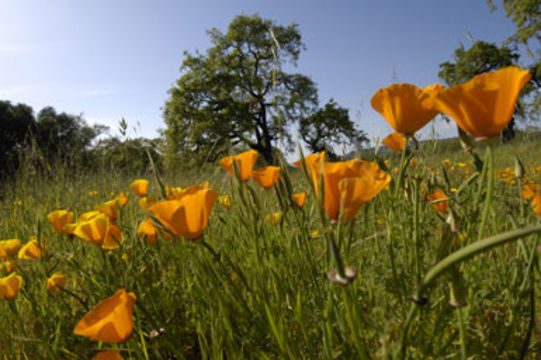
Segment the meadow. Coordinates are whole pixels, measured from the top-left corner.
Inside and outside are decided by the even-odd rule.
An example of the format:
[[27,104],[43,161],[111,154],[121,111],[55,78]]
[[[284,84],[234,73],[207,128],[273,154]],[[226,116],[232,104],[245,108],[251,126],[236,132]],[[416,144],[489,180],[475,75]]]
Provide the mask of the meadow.
[[[541,166],[538,133],[520,133],[514,141],[502,144],[499,135],[511,119],[520,90],[531,78],[530,72],[510,66],[446,89],[438,83],[421,89],[411,84],[395,84],[377,91],[370,103],[396,131],[380,142],[394,151],[376,153],[332,162],[324,152],[303,155],[291,165],[279,158],[276,165],[265,166],[257,150],[237,151],[213,164],[175,171],[161,172],[149,155],[150,167],[142,173],[127,173],[112,165],[90,171],[28,158],[13,177],[6,178],[1,187],[0,296],[0,351],[5,359],[306,359],[399,358],[522,359],[540,357],[539,244],[541,205]],[[453,119],[461,130],[457,140],[417,142],[414,134],[441,111]]]
[[[14,300],[0,300],[0,351],[5,359],[88,359],[105,350],[116,349],[124,359],[243,358],[286,358],[305,359],[328,358],[537,358],[541,352],[539,337],[539,217],[521,193],[525,184],[539,182],[541,175],[541,157],[536,134],[522,134],[510,144],[492,143],[494,164],[484,157],[486,146],[478,144],[474,151],[485,161],[481,168],[476,168],[471,155],[448,143],[425,143],[403,156],[392,154],[377,160],[393,177],[384,190],[362,206],[353,221],[331,221],[324,212],[305,162],[299,167],[282,164],[280,181],[267,190],[253,180],[241,181],[240,161],[231,175],[217,165],[188,172],[124,174],[108,168],[94,173],[73,173],[60,166],[38,171],[28,165],[2,187],[2,239],[20,238],[22,246],[34,235],[42,239],[43,256],[17,259],[17,273],[24,281]],[[202,238],[189,239],[161,230],[154,244],[136,230],[150,212],[128,185],[135,179],[147,179],[150,185],[146,195],[157,200],[179,194],[189,186],[206,182],[221,195],[215,202]],[[133,309],[133,329],[126,341],[115,343],[96,341],[73,333],[82,316],[120,289],[126,289],[137,297]],[[116,199],[117,223],[124,241],[110,251],[74,235],[56,232],[46,216],[54,210],[65,209],[74,213],[73,221],[88,211],[99,209],[111,199]],[[436,263],[460,250],[470,251],[432,278]],[[52,293],[47,280],[58,271],[68,276]],[[302,208],[290,198],[293,193],[308,194]],[[443,190],[445,198],[430,201],[429,197],[437,189]],[[118,202],[120,192],[129,198],[123,208]],[[471,250],[487,238],[494,243]],[[521,160],[523,171],[512,155]]]

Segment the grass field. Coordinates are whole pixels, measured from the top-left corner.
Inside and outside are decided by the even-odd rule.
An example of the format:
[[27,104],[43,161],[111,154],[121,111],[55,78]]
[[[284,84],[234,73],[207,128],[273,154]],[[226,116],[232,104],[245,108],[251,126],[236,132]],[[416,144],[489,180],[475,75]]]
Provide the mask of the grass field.
[[[480,143],[474,150],[485,164],[477,170],[470,155],[450,143],[425,143],[407,159],[398,154],[379,161],[393,178],[388,187],[362,206],[353,221],[330,221],[314,192],[314,185],[302,169],[282,166],[280,182],[266,191],[252,180],[242,183],[216,165],[201,172],[122,174],[108,168],[92,173],[74,173],[60,167],[38,172],[28,165],[1,187],[1,239],[20,239],[22,247],[33,235],[43,238],[42,248],[48,252],[39,259],[15,259],[23,283],[14,300],[0,300],[0,352],[5,359],[90,359],[102,350],[116,349],[124,359],[243,359],[460,358],[464,359],[537,358],[541,356],[539,261],[539,217],[521,193],[524,185],[541,182],[541,151],[536,134],[522,134],[510,144],[493,144],[493,153],[485,158],[486,147]],[[138,226],[150,212],[142,208],[128,184],[137,178],[150,180],[148,195],[159,201],[167,195],[158,183],[184,188],[209,181],[209,187],[233,198],[230,210],[223,206],[223,198],[215,201],[203,238],[193,239],[160,235],[153,246],[137,233]],[[64,209],[74,213],[73,223],[81,214],[96,209],[122,192],[130,198],[125,206],[115,205],[119,215],[106,221],[118,224],[124,243],[108,251],[77,236],[56,233],[46,217],[53,210]],[[74,334],[74,328],[87,312],[122,288],[134,293],[133,332],[124,343],[99,342]],[[47,280],[55,271],[68,275],[66,283],[54,293],[48,290]],[[291,199],[292,193],[307,192],[306,202],[300,209]],[[524,164],[523,178],[515,175],[513,154]],[[431,203],[428,199],[439,188],[447,198]]]

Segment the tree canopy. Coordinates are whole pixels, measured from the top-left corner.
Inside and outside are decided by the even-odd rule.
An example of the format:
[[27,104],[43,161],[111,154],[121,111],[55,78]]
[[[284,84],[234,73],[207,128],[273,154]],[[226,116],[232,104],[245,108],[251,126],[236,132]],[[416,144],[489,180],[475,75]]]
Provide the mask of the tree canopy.
[[338,105],[332,98],[324,107],[319,109],[309,116],[302,118],[299,123],[301,136],[304,141],[312,152],[320,152],[325,150],[332,159],[336,157],[333,148],[337,145],[360,145],[368,140],[365,133],[362,130],[356,129],[353,123],[350,119],[347,109]]
[[297,73],[288,73],[283,68],[295,66],[301,52],[304,48],[297,25],[291,24],[287,26],[278,25],[273,21],[256,16],[239,15],[232,20],[226,33],[214,28],[208,31],[212,45],[204,54],[197,52],[193,54],[185,52],[181,68],[182,75],[171,90],[163,112],[167,127],[166,132],[168,163],[177,156],[193,157],[198,154],[199,158],[213,161],[235,146],[251,148],[260,152],[268,163],[273,163],[273,146],[279,139],[286,147],[292,145],[291,125],[308,117],[317,110],[318,102],[316,85],[310,77]]

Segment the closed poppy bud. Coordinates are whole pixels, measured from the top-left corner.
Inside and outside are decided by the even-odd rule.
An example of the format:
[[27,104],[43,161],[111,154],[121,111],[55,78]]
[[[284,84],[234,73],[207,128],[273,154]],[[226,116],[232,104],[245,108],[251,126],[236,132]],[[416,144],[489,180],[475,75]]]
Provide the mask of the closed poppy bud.
[[123,360],[123,357],[115,350],[108,350],[99,353],[92,358],[91,360]]
[[20,248],[20,240],[18,239],[10,239],[8,240],[4,240],[0,241],[0,259],[5,260],[10,258],[17,254]]
[[517,98],[521,90],[530,79],[532,74],[528,71],[511,66],[493,72],[489,72],[476,76],[468,81],[450,88],[435,95],[434,104],[438,110],[450,116],[462,130],[478,138],[487,138],[498,136],[511,120],[514,111]]
[[133,307],[136,301],[135,293],[127,292],[124,288],[116,291],[114,295],[102,301],[79,321],[73,331],[75,335],[85,336],[95,341],[101,341],[111,343],[118,343],[126,341],[132,333],[133,329]]
[[259,168],[253,172],[252,177],[259,185],[265,189],[268,189],[275,185],[280,179],[280,168],[276,166],[268,166]]
[[158,231],[157,229],[150,219],[151,218],[148,218],[140,224],[137,229],[137,234],[142,237],[146,240],[148,244],[153,245],[156,243],[158,235]]
[[61,272],[55,272],[48,278],[47,282],[48,290],[52,293],[56,293],[58,287],[59,288],[64,288],[65,285],[67,280],[67,275]]
[[74,216],[73,212],[70,212],[66,210],[57,210],[48,214],[47,217],[48,220],[51,224],[56,232],[60,234],[64,233],[64,226],[70,222]]
[[46,257],[47,249],[42,238],[39,245],[36,236],[32,236],[28,242],[19,250],[18,255],[18,259],[41,259],[44,255]]
[[133,181],[130,185],[130,187],[135,194],[139,197],[142,197],[147,195],[149,183],[146,179],[138,179]]
[[22,285],[23,280],[21,276],[20,276],[15,273],[11,273],[11,274],[7,276],[0,279],[0,299],[5,299],[9,300],[16,297]]
[[149,209],[156,217],[162,225],[169,229],[174,235],[185,237],[192,240],[197,240],[202,236],[207,225],[211,210],[218,194],[215,190],[207,189],[203,189],[192,193],[188,193],[179,200],[163,200],[151,206]]
[[222,195],[218,197],[218,201],[222,206],[228,210],[232,207],[233,199],[231,195]]
[[292,195],[293,200],[298,207],[301,208],[303,207],[306,199],[306,192],[301,192],[303,193],[297,193]]
[[440,112],[434,108],[432,100],[435,95],[444,89],[443,85],[437,84],[423,88],[408,84],[395,84],[388,87],[378,90],[371,100],[371,104],[374,109],[381,114],[393,129],[397,132],[411,135],[423,127]]
[[278,212],[276,212],[274,213],[265,217],[265,221],[271,224],[275,224],[279,222],[281,218],[281,214]]
[[445,213],[447,212],[448,202],[448,198],[444,191],[440,189],[438,189],[430,194],[428,197],[428,200],[433,203],[433,207],[438,211],[441,213]]
[[403,135],[399,133],[395,132],[393,132],[386,137],[382,140],[382,144],[386,146],[392,150],[397,152],[401,152],[405,150],[406,144],[405,139]]
[[220,166],[230,174],[233,176],[235,176],[233,161],[235,161],[240,176],[240,180],[244,182],[248,180],[252,175],[253,167],[257,159],[258,155],[257,151],[253,150],[250,150],[239,154],[235,156],[231,156],[225,157],[220,160]]
[[128,201],[128,195],[123,192],[122,192],[117,195],[118,203],[123,209],[125,207]]
[[16,261],[10,260],[9,260],[0,264],[0,273],[5,274],[9,274],[17,270],[17,265]]
[[73,234],[95,245],[102,245],[106,235],[109,228],[109,219],[105,214],[101,214],[101,213],[93,217],[88,220],[78,221],[75,228]]

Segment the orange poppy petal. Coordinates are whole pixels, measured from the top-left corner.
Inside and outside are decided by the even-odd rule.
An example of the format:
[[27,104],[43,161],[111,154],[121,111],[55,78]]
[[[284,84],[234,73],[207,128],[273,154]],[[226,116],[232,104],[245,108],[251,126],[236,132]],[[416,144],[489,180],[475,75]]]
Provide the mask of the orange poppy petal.
[[268,189],[275,185],[279,181],[280,177],[280,168],[276,166],[267,166],[256,169],[252,174],[253,179],[263,188]]
[[401,152],[404,151],[406,144],[404,136],[399,133],[395,132],[393,132],[387,136],[382,140],[382,144],[386,146],[392,150],[397,152]]

